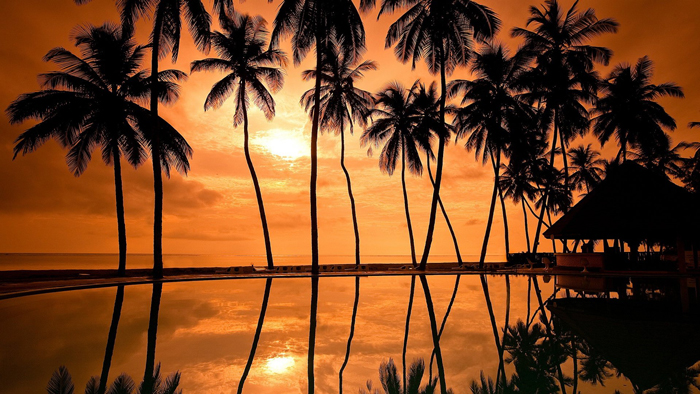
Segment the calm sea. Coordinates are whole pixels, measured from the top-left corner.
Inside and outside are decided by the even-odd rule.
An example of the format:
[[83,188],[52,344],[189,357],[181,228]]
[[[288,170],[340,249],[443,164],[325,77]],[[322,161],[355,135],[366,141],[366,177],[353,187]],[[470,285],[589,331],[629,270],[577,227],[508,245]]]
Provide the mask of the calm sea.
[[[117,254],[0,254],[0,270],[35,270],[58,269],[112,269],[117,267],[118,259]],[[202,267],[221,267],[259,265],[266,265],[266,255],[217,255],[195,254],[171,254],[163,256],[165,268]],[[412,261],[410,255],[367,255],[362,257],[362,263],[408,264]],[[152,267],[153,263],[152,254],[129,254],[127,258],[127,268],[139,269]],[[275,265],[305,265],[311,263],[311,255],[275,255]],[[354,255],[320,255],[320,264],[351,264],[355,262]],[[456,262],[455,255],[431,255],[428,262]],[[487,255],[486,261],[497,262],[504,261],[505,257],[501,255]],[[462,255],[464,262],[473,262],[478,261],[479,255]]]

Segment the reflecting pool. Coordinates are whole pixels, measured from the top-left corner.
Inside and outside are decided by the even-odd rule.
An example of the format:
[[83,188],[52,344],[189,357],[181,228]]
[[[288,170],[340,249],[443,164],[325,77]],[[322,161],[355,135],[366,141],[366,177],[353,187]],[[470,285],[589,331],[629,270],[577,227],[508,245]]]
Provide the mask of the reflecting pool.
[[[71,381],[79,393],[89,384],[97,393],[129,378],[145,393],[156,384],[153,377],[159,369],[161,387],[175,383],[185,393],[400,393],[406,392],[519,393],[633,393],[700,392],[700,346],[697,279],[546,277],[518,275],[402,275],[398,276],[236,279],[123,286],[28,296],[0,301],[0,373],[2,393],[44,393],[49,382]],[[165,381],[179,373],[179,382]]]

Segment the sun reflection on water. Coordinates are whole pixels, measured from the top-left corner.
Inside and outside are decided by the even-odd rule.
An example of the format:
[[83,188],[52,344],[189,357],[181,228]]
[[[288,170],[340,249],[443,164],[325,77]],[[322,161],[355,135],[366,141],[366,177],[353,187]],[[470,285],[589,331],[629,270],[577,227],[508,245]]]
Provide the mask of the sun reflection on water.
[[276,374],[283,374],[287,372],[294,366],[295,362],[294,358],[290,356],[280,355],[275,357],[269,358],[266,363],[265,368],[269,373]]

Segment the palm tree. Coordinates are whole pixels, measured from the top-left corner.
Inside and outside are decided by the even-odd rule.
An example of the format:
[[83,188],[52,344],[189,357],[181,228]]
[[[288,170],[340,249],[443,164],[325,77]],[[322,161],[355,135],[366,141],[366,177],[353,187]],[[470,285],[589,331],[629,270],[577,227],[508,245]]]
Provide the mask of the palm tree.
[[507,166],[504,166],[503,172],[499,178],[500,183],[500,187],[505,197],[511,198],[516,204],[520,203],[523,211],[524,225],[527,249],[528,253],[531,253],[529,234],[528,222],[527,220],[528,216],[526,208],[527,200],[533,200],[537,189],[534,185],[534,181],[531,173],[525,164],[511,158]]
[[[19,123],[31,118],[41,120],[38,124],[28,129],[17,138],[13,156],[32,152],[49,139],[54,138],[64,147],[69,149],[67,160],[70,169],[77,177],[85,171],[95,148],[99,147],[102,151],[102,158],[105,163],[114,167],[115,187],[119,245],[119,275],[125,275],[127,247],[121,172],[121,159],[122,153],[131,165],[137,168],[145,159],[144,145],[148,145],[150,137],[146,130],[150,124],[147,111],[137,103],[148,98],[150,89],[145,71],[138,71],[146,47],[136,45],[131,35],[111,24],[105,24],[99,27],[89,26],[79,28],[75,37],[76,46],[81,49],[81,57],[63,48],[54,48],[47,53],[43,60],[55,62],[62,70],[40,75],[42,90],[22,95],[6,109],[12,123]],[[187,172],[191,149],[180,135],[168,124],[160,118],[161,127],[176,150],[170,151],[179,170]],[[161,101],[168,102],[177,98],[176,81],[185,75],[175,70],[167,70],[160,73],[158,84],[161,90]]]
[[[52,375],[47,385],[47,394],[70,394],[74,393],[75,387],[70,373],[65,366],[60,366]],[[158,365],[152,393],[165,394],[174,394],[182,392],[178,390],[180,379],[180,375],[179,371],[172,374],[163,381],[160,375],[160,365]],[[109,389],[108,393],[133,394],[146,394],[142,387],[137,388],[133,380],[129,375],[122,373],[114,380]],[[99,394],[104,392],[99,390],[97,377],[92,376],[86,384],[85,394]]]
[[377,147],[383,144],[379,159],[379,166],[382,171],[392,175],[396,167],[397,160],[401,159],[401,176],[405,211],[411,248],[412,263],[414,267],[418,267],[415,251],[413,232],[411,222],[405,178],[406,166],[412,174],[422,174],[422,164],[418,150],[429,151],[432,135],[418,126],[421,119],[421,113],[415,103],[415,92],[418,85],[418,80],[409,91],[396,82],[390,84],[374,98],[376,107],[372,112],[373,122],[365,131],[361,137],[361,143],[364,145],[371,142]]
[[[610,49],[584,44],[592,38],[605,33],[613,33],[617,31],[617,22],[611,19],[598,19],[593,8],[578,13],[577,0],[565,14],[556,0],[547,0],[541,8],[530,6],[530,16],[526,25],[535,24],[534,30],[515,28],[512,32],[512,36],[525,38],[524,50],[528,51],[535,59],[535,66],[529,77],[532,91],[524,96],[528,101],[542,106],[543,128],[548,128],[552,125],[552,141],[550,149],[550,166],[554,167],[557,139],[561,141],[564,166],[565,186],[568,187],[568,169],[566,159],[566,144],[573,138],[588,131],[589,115],[584,103],[590,104],[594,102],[598,78],[592,67],[595,62],[607,65],[612,54]],[[545,204],[543,203],[536,230],[533,252],[537,251]],[[549,192],[545,191],[545,198]]]
[[[413,68],[418,60],[425,59],[430,73],[440,75],[441,93],[439,116],[440,125],[445,125],[447,86],[446,76],[451,74],[456,67],[466,65],[471,55],[472,39],[483,40],[492,37],[500,27],[500,21],[491,9],[470,0],[383,0],[379,16],[387,12],[391,13],[398,7],[409,7],[409,10],[390,26],[385,43],[386,49],[395,45],[395,53],[401,62],[407,63],[411,61]],[[444,151],[444,147],[449,137],[448,130],[443,126],[437,132],[439,139],[438,145],[437,164],[430,216],[424,249],[419,268],[425,270],[431,246],[435,223],[439,192],[441,186]]]
[[[312,47],[316,48],[316,70],[323,70],[323,54],[330,42],[331,37],[342,45],[344,52],[352,62],[365,47],[365,34],[363,24],[356,6],[351,0],[326,1],[320,0],[283,0],[274,21],[274,27],[271,38],[271,47],[277,46],[280,40],[286,36],[291,35],[294,62],[298,66]],[[316,184],[317,180],[317,144],[320,116],[320,111],[314,111],[312,118],[311,142],[310,202],[312,257],[312,273],[317,274],[319,270],[318,265],[318,230]],[[314,107],[319,108],[321,89],[321,79],[316,78],[313,97]],[[361,0],[360,9],[365,10],[372,6],[372,0]]]
[[597,115],[594,120],[594,132],[603,147],[612,135],[617,139],[620,149],[615,161],[626,161],[629,148],[651,151],[658,145],[666,143],[666,134],[664,129],[674,130],[676,126],[674,119],[654,100],[666,96],[684,98],[682,89],[674,83],[670,82],[657,85],[650,83],[653,75],[653,62],[646,56],[639,59],[634,67],[627,64],[620,64],[613,69],[607,79],[603,81],[601,90],[603,95],[598,101],[594,111]]
[[241,394],[243,390],[244,384],[247,377],[252,366],[264,323],[267,308],[272,284],[272,277],[268,277],[266,281],[262,303],[258,321],[251,348],[247,362],[240,380],[237,387],[237,394]]
[[[153,28],[151,34],[151,84],[153,88],[150,101],[151,121],[151,142],[149,146],[151,153],[154,178],[154,265],[153,274],[154,278],[163,278],[162,243],[163,195],[162,172],[169,173],[165,166],[168,154],[165,149],[167,144],[160,125],[158,110],[158,99],[162,94],[157,84],[159,72],[159,61],[170,53],[173,64],[177,61],[182,29],[183,15],[198,49],[204,51],[209,50],[210,40],[210,29],[211,19],[201,0],[132,0],[128,1],[118,0],[116,2],[120,7],[120,14],[125,31],[132,32],[137,19],[153,10]],[[231,0],[215,0],[215,5],[218,10],[227,10],[231,4]],[[80,5],[92,0],[74,0]]]
[[[308,70],[303,73],[304,80],[320,79],[321,83],[320,112],[320,124],[321,130],[333,130],[341,137],[341,146],[340,165],[345,175],[351,207],[351,211],[355,238],[355,256],[356,266],[360,266],[360,239],[355,204],[349,172],[345,166],[345,129],[347,125],[352,135],[354,122],[364,128],[370,115],[373,101],[371,93],[355,87],[355,81],[362,77],[364,72],[377,69],[377,65],[372,61],[365,61],[359,64],[359,58],[352,59],[353,57],[343,53],[339,43],[333,41],[325,48],[327,53],[323,56],[321,72],[314,70]],[[315,114],[314,89],[310,89],[303,94],[301,101],[307,111],[311,110],[310,114]]]
[[474,81],[460,80],[453,81],[450,85],[450,94],[455,95],[463,92],[462,104],[467,104],[456,112],[455,122],[457,138],[469,136],[465,145],[468,150],[474,150],[477,157],[482,153],[482,163],[491,160],[494,173],[494,184],[488,220],[478,267],[483,268],[495,209],[496,197],[500,191],[499,180],[502,155],[509,156],[510,134],[526,134],[527,126],[534,118],[531,107],[518,97],[520,79],[529,60],[519,52],[511,58],[506,49],[501,45],[490,44],[477,54],[473,62],[472,71],[477,77]]
[[600,158],[600,153],[591,148],[592,144],[588,144],[587,146],[581,145],[570,150],[568,154],[571,160],[572,168],[571,181],[573,189],[579,191],[585,189],[587,193],[602,180],[602,176],[604,173],[603,166],[604,160]]
[[284,82],[283,72],[280,68],[286,64],[286,56],[278,49],[267,49],[265,20],[260,16],[253,17],[236,13],[231,17],[223,17],[221,21],[223,32],[216,31],[212,35],[212,43],[220,57],[198,60],[191,63],[191,71],[224,71],[228,74],[214,85],[204,104],[205,111],[210,108],[218,108],[233,94],[236,107],[233,119],[234,128],[243,123],[244,141],[244,152],[255,190],[263,230],[268,268],[274,268],[269,231],[259,183],[250,155],[249,146],[248,115],[249,97],[262,110],[268,120],[275,115],[275,102],[265,85],[265,82],[275,92],[280,90]]

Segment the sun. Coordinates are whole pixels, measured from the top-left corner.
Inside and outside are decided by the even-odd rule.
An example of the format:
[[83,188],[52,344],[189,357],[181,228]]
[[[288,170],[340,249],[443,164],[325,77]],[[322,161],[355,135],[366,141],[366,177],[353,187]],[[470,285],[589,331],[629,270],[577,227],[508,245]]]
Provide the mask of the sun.
[[282,374],[288,372],[288,370],[294,366],[295,362],[294,358],[289,356],[279,355],[280,356],[270,358],[267,360],[265,368],[269,372],[275,374]]
[[255,143],[263,147],[267,152],[286,160],[294,160],[304,156],[308,156],[310,150],[309,145],[299,131],[294,131],[275,129],[263,133],[255,138]]

